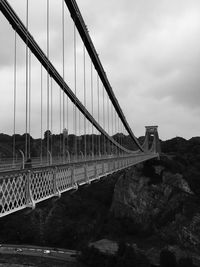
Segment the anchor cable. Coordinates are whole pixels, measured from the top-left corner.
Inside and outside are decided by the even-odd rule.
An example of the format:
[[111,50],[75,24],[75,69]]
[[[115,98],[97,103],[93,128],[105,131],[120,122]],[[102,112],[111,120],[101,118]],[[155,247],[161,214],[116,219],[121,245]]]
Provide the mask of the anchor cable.
[[41,85],[40,83],[41,94],[40,101],[41,99],[40,106],[40,129],[41,133],[40,131],[41,144],[40,159],[41,164],[42,164],[43,152],[43,68],[41,63]]
[[65,21],[64,9],[64,0],[62,2],[62,57],[63,73],[63,164],[65,160],[65,131],[64,133],[65,127],[65,96],[64,89],[65,73],[65,26],[64,19]]
[[15,138],[16,130],[16,90],[17,84],[16,86],[17,76],[17,57],[17,39],[16,32],[15,30],[14,37],[14,85],[13,89],[14,93],[13,102],[13,168],[15,164],[16,142],[16,136]]
[[28,0],[26,2],[26,26],[27,30],[26,35],[26,68],[25,66],[26,70],[26,92],[25,94],[26,100],[25,123],[25,160],[27,160],[28,146],[28,37],[29,15],[29,11]]
[[[50,163],[49,159],[50,161],[49,154],[49,144],[50,138],[49,121],[49,97],[50,99],[49,94],[49,66],[48,64],[47,71],[47,161],[48,165]],[[49,0],[47,0],[47,57],[49,60]]]
[[[100,103],[99,96],[100,98],[99,85],[99,77],[97,72],[97,90],[98,104],[98,123],[100,123]],[[97,143],[98,141],[98,150],[99,152],[98,153],[100,157],[100,136],[101,136],[99,132],[99,137]]]
[[[94,116],[93,105],[93,69],[92,60],[91,63],[91,109],[92,117]],[[91,139],[92,143],[92,159],[94,156],[94,128],[93,124],[91,125],[92,131],[92,141]]]
[[[85,53],[85,47],[83,43],[83,77],[84,93],[84,106],[86,109],[86,68]],[[84,151],[85,159],[86,161],[87,153],[87,147],[86,132],[86,116],[84,116],[84,144],[85,142],[84,147]]]
[[30,136],[31,128],[31,52],[29,49],[29,114],[28,125],[29,123],[28,127],[29,131],[28,129],[29,132],[28,141],[28,157],[31,158],[31,134]]
[[[76,93],[77,87],[77,67],[76,50],[76,27],[74,22],[74,92],[76,97],[77,91]],[[74,147],[75,158],[76,160],[77,152],[77,135],[76,137],[77,131],[77,127],[76,123],[77,125],[76,119],[77,121],[77,113],[76,102],[75,100],[74,109],[74,136],[75,134]]]

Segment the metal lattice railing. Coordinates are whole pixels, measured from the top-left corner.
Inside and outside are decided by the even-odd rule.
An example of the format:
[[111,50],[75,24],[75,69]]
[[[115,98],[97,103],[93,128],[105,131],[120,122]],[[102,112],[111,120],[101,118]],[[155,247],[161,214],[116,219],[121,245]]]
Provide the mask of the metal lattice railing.
[[145,154],[141,153],[141,154],[130,155],[121,157],[113,157],[89,161],[72,163],[64,165],[51,166],[40,168],[33,168],[32,170],[14,171],[0,173],[0,217],[1,217],[28,207],[34,208],[36,203],[40,202],[49,198],[60,195],[65,192],[73,189],[77,189],[79,185],[88,184],[92,181],[117,171],[158,156],[158,153]]

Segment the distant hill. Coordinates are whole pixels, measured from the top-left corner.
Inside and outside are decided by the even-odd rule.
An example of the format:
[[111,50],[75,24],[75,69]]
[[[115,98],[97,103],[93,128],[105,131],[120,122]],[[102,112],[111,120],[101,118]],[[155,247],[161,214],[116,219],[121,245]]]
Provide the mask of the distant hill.
[[[104,149],[104,145],[105,140],[103,136],[94,134],[77,136],[71,134],[65,136],[65,144],[66,150],[68,150],[70,154],[74,154],[76,150],[75,145],[75,141],[76,141],[78,153],[85,151],[85,138],[86,140],[86,150],[87,154],[91,154],[92,148],[92,142],[94,151],[93,149],[94,154],[99,154],[99,141],[100,145],[102,151]],[[49,131],[45,131],[43,139],[39,138],[35,139],[27,133],[27,138],[30,142],[31,157],[40,157],[41,151],[41,143],[42,145],[42,151],[44,156],[47,152],[47,139],[49,135],[50,146],[52,149],[52,155],[57,156],[61,154],[62,150],[61,148],[63,144],[63,134],[53,134]],[[26,135],[24,134],[22,135],[18,134],[11,136],[0,132],[0,158],[11,158],[13,155],[13,149],[14,137],[15,139],[15,151],[17,156],[21,157],[19,150],[25,151],[25,145]],[[126,148],[132,150],[136,150],[137,147],[129,135],[127,136],[122,133],[118,133],[113,136],[114,140],[121,144]],[[106,146],[107,153],[115,153],[116,148],[110,145],[108,141],[106,141]],[[139,138],[139,142],[142,144],[144,140],[144,136]],[[100,152],[103,153],[103,151]]]

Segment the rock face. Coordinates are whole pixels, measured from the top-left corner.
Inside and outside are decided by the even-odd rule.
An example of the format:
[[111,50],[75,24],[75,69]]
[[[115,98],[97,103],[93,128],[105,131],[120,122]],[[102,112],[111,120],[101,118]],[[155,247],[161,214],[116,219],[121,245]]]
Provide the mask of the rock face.
[[149,178],[142,176],[135,172],[133,173],[127,173],[119,178],[115,186],[112,205],[110,210],[114,213],[115,217],[129,218],[133,219],[135,223],[139,225],[144,229],[149,228],[151,222],[153,207],[155,206],[156,200],[153,195],[154,193],[154,187],[150,188],[148,185],[149,181]]
[[198,202],[196,198],[187,183],[180,174],[173,174],[166,171],[162,171],[162,176],[158,182],[153,184],[150,177],[145,177],[140,170],[136,168],[133,170],[128,172],[120,177],[116,183],[111,208],[111,212],[118,218],[129,218],[137,225],[140,231],[153,231],[158,234],[166,241],[170,243],[183,245],[187,247],[191,247],[196,249],[200,247],[200,216]]

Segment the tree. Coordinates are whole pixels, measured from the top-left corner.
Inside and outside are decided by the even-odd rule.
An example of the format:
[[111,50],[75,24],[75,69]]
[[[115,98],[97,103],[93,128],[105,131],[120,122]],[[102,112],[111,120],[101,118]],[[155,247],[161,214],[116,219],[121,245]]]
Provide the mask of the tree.
[[47,140],[47,138],[51,136],[52,134],[50,130],[46,130],[44,133],[44,139]]

